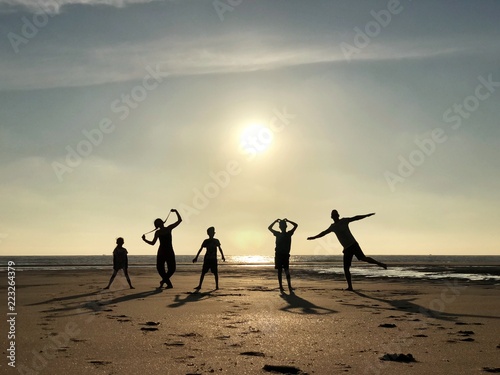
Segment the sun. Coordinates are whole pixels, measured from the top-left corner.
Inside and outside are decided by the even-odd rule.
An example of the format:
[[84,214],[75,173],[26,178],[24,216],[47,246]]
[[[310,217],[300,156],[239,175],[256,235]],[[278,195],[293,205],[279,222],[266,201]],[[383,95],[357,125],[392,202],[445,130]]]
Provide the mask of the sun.
[[254,123],[244,128],[241,134],[240,139],[240,146],[241,150],[247,153],[252,154],[257,154],[261,153],[265,151],[269,148],[273,141],[273,133],[271,129],[264,125],[259,123]]

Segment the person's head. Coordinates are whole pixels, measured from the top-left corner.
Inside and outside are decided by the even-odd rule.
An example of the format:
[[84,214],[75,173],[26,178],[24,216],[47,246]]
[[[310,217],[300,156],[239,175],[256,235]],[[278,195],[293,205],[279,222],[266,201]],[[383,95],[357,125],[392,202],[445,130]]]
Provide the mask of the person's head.
[[332,210],[331,214],[331,218],[334,220],[338,220],[340,217],[340,216],[337,210],[333,209],[335,210]]
[[283,219],[279,221],[279,227],[283,233],[284,232],[285,232],[287,228],[287,224],[285,219]]
[[164,226],[164,223],[162,219],[158,218],[155,220],[154,221],[154,225],[156,229],[160,228]]
[[120,246],[122,246],[124,243],[124,239],[122,237],[118,237],[116,240],[116,244]]
[[212,225],[212,227],[209,227],[207,230],[207,234],[211,237],[213,237],[215,234],[215,229]]

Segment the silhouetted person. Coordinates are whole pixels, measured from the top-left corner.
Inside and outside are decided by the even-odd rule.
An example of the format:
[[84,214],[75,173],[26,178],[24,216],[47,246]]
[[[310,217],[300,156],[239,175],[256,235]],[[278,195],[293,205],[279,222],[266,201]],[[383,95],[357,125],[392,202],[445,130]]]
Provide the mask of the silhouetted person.
[[214,237],[215,233],[215,227],[211,227],[206,230],[209,238],[204,240],[198,252],[193,260],[193,263],[197,262],[198,257],[203,248],[206,248],[206,252],[204,257],[204,261],[200,278],[199,285],[194,289],[201,289],[205,274],[210,271],[214,274],[216,287],[217,291],[219,289],[218,278],[217,248],[220,252],[223,260],[225,263],[225,258],[221,246],[220,241]]
[[[276,238],[275,255],[275,267],[278,271],[278,278],[280,290],[284,290],[282,283],[282,270],[284,270],[286,275],[289,291],[292,292],[291,279],[289,269],[289,262],[291,246],[291,238],[298,226],[299,225],[285,218],[284,220],[276,219],[268,228]],[[277,223],[279,224],[280,231],[273,230],[273,226]],[[287,222],[292,224],[293,228],[287,232]]]
[[131,283],[128,273],[128,258],[127,254],[128,254],[127,250],[123,246],[124,240],[121,236],[115,240],[117,245],[113,252],[113,268],[114,270],[108,284],[104,289],[109,289],[119,270],[123,269],[124,274],[129,285],[130,289],[134,289]]
[[364,215],[360,215],[349,218],[340,218],[339,214],[336,209],[331,212],[331,217],[334,222],[329,228],[315,236],[306,238],[309,240],[313,240],[322,237],[331,232],[335,233],[339,241],[344,248],[343,251],[343,264],[345,276],[348,284],[347,290],[353,291],[350,270],[353,256],[355,256],[358,260],[373,264],[376,264],[385,269],[387,269],[387,265],[365,255],[349,229],[349,223],[355,221],[374,215],[374,213]]
[[[172,209],[171,212],[175,212],[177,216],[177,220],[176,222],[165,227],[163,220],[159,218],[154,221],[155,228],[157,228],[152,242],[146,239],[145,235],[141,236],[143,240],[150,245],[154,245],[159,238],[160,244],[157,254],[157,265],[156,263],[157,270],[162,279],[160,282],[159,288],[163,288],[163,284],[167,284],[167,288],[174,288],[170,280],[176,269],[176,263],[174,250],[172,244],[172,230],[182,222],[182,219],[179,213],[176,209]],[[165,262],[167,265],[167,273],[165,270]]]

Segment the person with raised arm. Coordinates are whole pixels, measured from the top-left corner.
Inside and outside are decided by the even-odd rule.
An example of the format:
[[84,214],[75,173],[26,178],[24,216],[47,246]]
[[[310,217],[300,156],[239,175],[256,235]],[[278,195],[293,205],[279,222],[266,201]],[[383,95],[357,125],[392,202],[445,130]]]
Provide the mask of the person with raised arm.
[[[177,221],[165,227],[165,222],[159,218],[154,221],[154,225],[156,229],[153,240],[147,240],[145,234],[141,237],[147,244],[154,245],[159,239],[160,243],[158,250],[156,266],[158,273],[161,277],[159,288],[162,288],[165,283],[167,288],[174,288],[170,280],[176,269],[176,264],[175,255],[172,243],[172,230],[182,222],[182,219],[179,213],[175,208],[170,211],[176,213],[177,217]],[[165,269],[165,262],[167,265],[167,272]]]
[[347,291],[353,291],[350,269],[354,255],[358,260],[377,265],[387,270],[387,265],[372,258],[365,255],[349,229],[349,223],[369,217],[376,214],[373,213],[351,217],[341,218],[337,210],[332,210],[331,217],[334,222],[329,228],[314,236],[306,238],[309,240],[313,240],[324,236],[333,232],[337,237],[340,243],[343,247],[343,265],[345,276],[348,286]]

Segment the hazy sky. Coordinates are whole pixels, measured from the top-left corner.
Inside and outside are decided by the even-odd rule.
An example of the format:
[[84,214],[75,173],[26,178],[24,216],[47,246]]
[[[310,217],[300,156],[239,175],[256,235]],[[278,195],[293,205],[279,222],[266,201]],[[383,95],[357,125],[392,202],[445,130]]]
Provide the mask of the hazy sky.
[[212,224],[226,254],[274,254],[274,238],[266,227],[278,217],[296,221],[300,225],[293,238],[293,254],[342,254],[334,234],[317,241],[305,240],[330,226],[330,211],[336,207],[343,217],[373,212],[377,215],[350,225],[366,254],[498,254],[500,243],[500,64],[500,1],[433,1],[241,0],[39,0],[0,0],[0,255],[63,255],[111,254],[116,237],[123,236],[130,255],[153,254],[157,251],[140,239],[158,217],[165,219],[171,207],[179,209],[185,221],[173,231],[176,254],[195,254]]

